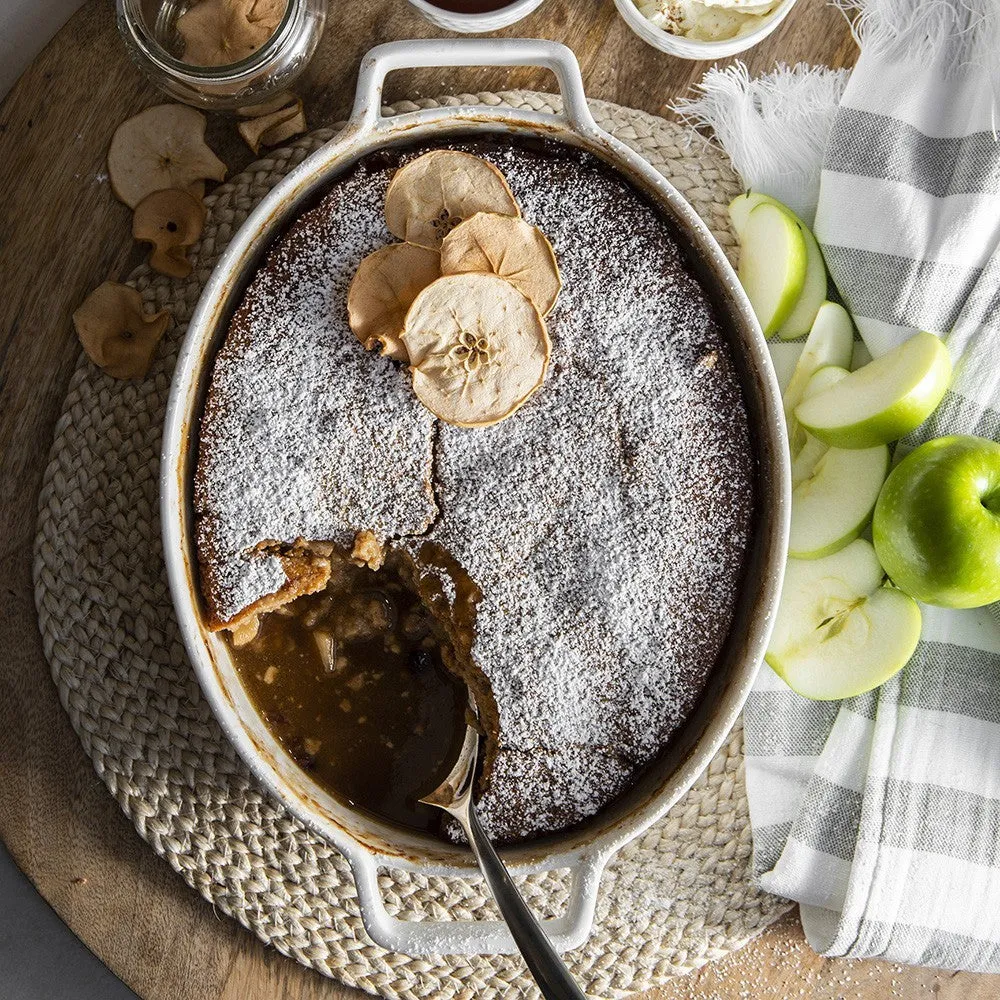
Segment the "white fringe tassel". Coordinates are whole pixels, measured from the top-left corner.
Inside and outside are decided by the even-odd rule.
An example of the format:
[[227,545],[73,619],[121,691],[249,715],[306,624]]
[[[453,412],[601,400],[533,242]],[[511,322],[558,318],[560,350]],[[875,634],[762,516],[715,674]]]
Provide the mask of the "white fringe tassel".
[[[680,101],[673,109],[692,130],[711,129],[717,142],[725,149],[746,186],[772,195],[796,210],[808,223],[814,219],[821,165],[833,118],[848,79],[849,71],[799,65],[791,68],[781,64],[772,72],[751,81],[745,65],[739,62],[725,69],[710,68],[697,88],[696,96]],[[912,61],[917,71],[931,60],[946,67],[948,74],[971,71],[983,71],[996,99],[1000,97],[1000,0],[832,0],[849,16],[855,15],[854,32],[867,63],[883,59]]]
[[801,64],[791,67],[781,64],[771,73],[751,80],[745,64],[738,62],[724,69],[711,68],[697,86],[698,96],[681,100],[673,109],[683,122],[693,129],[709,128],[725,151],[747,188],[765,192],[787,204],[811,225],[815,213],[822,159],[837,106],[850,72]]
[[854,23],[854,34],[864,53],[875,57],[925,61],[941,59],[953,72],[978,68],[988,73],[996,87],[1000,57],[1000,4],[995,0],[833,0],[848,15],[859,14]]

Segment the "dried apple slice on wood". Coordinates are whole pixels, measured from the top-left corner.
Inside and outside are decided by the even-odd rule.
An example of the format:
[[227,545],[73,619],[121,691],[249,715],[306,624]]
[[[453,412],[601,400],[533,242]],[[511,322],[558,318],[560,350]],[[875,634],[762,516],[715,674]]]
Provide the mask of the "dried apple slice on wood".
[[482,428],[510,416],[531,397],[544,380],[551,349],[545,323],[532,301],[510,283],[494,274],[466,274],[443,276],[420,292],[407,313],[402,339],[410,358],[414,389],[423,405],[442,420],[460,426]]
[[407,360],[408,354],[400,338],[407,312],[417,295],[440,276],[439,255],[437,251],[401,242],[384,247],[363,258],[348,289],[347,303],[349,322],[352,330],[367,350],[380,344],[382,355],[401,361]]
[[206,119],[199,111],[182,105],[164,104],[147,109],[120,125],[112,138],[107,161],[110,182],[115,196],[133,209],[152,192],[172,188],[187,189],[202,179],[223,180],[227,167],[204,142]]
[[445,236],[461,223],[478,212],[488,212],[503,215],[520,216],[520,210],[503,175],[495,166],[476,156],[452,150],[434,150],[412,160],[397,171],[388,188],[385,204],[385,217],[389,230],[400,239],[433,249],[439,249]]
[[125,379],[140,378],[147,374],[157,345],[169,322],[170,314],[166,309],[154,314],[143,313],[140,293],[135,289],[119,283],[108,281],[94,289],[73,315],[73,322],[83,349],[90,359],[112,377]]
[[136,240],[150,243],[153,248],[149,257],[149,265],[155,271],[172,277],[183,278],[191,274],[192,266],[186,255],[187,249],[193,245],[201,235],[206,215],[204,204],[187,192],[179,189],[168,189],[150,194],[138,204],[133,217],[133,235]]
[[471,272],[495,274],[507,280],[531,299],[544,317],[555,306],[561,287],[561,278],[552,246],[541,231],[521,218],[480,212],[459,225],[446,236],[441,246],[441,272],[446,275]]

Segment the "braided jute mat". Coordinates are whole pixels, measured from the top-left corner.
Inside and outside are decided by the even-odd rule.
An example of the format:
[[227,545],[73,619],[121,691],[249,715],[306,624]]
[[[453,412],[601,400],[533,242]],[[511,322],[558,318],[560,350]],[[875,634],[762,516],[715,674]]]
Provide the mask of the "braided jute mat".
[[[40,629],[60,698],[96,770],[145,840],[209,901],[287,955],[346,984],[389,998],[536,997],[537,992],[519,957],[415,957],[384,952],[364,934],[350,870],[342,857],[259,789],[216,724],[189,665],[176,627],[163,564],[157,503],[161,430],[172,370],[192,309],[220,252],[257,202],[296,164],[336,133],[324,128],[256,163],[208,196],[208,219],[189,280],[172,280],[140,267],[130,277],[150,311],[169,307],[174,319],[148,377],[138,382],[113,381],[81,356],[59,421],[42,491],[34,567]],[[618,854],[603,877],[594,932],[586,945],[568,957],[572,970],[593,996],[619,997],[654,986],[737,949],[787,909],[787,902],[757,891],[748,877],[751,841],[743,774],[742,731],[738,727],[695,786],[662,821]],[[729,251],[735,246],[724,209],[740,186],[724,158],[710,147],[690,147],[680,127],[636,110],[594,102],[597,122],[641,153],[686,195]],[[444,880],[388,871],[380,880],[389,911],[407,919],[496,917],[480,881]],[[523,91],[421,100],[419,107],[475,103],[553,111],[560,101],[551,95]],[[546,916],[561,910],[567,897],[563,874],[530,876],[521,882],[531,905]],[[407,102],[388,109],[389,114],[416,109]]]

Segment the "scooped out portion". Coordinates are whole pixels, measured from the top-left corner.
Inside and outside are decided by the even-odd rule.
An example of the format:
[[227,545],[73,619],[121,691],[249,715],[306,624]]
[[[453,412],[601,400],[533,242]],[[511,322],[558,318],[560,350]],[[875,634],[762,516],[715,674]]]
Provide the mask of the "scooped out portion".
[[[439,832],[441,812],[417,801],[443,781],[455,760],[464,735],[468,713],[467,679],[472,681],[484,724],[495,723],[496,714],[488,684],[471,675],[471,663],[463,648],[476,608],[472,586],[452,617],[441,608],[439,576],[421,570],[415,556],[399,548],[385,552],[369,533],[361,532],[351,553],[332,546],[312,544],[311,558],[328,564],[327,583],[313,593],[302,595],[262,616],[252,638],[231,636],[229,642],[237,672],[258,711],[288,754],[332,795],[379,817],[414,829]],[[430,546],[423,559],[442,570],[448,556]],[[489,768],[492,740],[488,735],[485,756]]]

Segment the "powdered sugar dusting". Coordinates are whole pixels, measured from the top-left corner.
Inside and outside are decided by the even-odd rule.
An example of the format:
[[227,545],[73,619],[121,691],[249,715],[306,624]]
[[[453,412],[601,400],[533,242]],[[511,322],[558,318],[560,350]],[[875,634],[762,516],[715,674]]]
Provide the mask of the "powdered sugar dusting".
[[490,428],[470,430],[443,425],[437,466],[438,494],[445,514],[430,535],[450,551],[483,589],[473,655],[491,682],[500,712],[501,740],[496,779],[481,808],[499,836],[528,835],[585,818],[619,792],[634,771],[649,762],[689,713],[728,633],[749,527],[752,466],[747,421],[731,360],[709,304],[669,233],[634,191],[593,164],[529,158],[510,150],[489,154],[508,178],[527,220],[541,228],[555,248],[564,279],[563,295],[548,321],[554,356],[545,385],[518,415]]
[[[236,611],[274,586],[271,566],[248,563],[240,554],[262,538],[347,539],[363,527],[387,537],[420,535],[447,549],[482,589],[473,655],[493,687],[501,717],[500,747],[491,788],[481,803],[488,827],[502,840],[519,839],[577,823],[617,796],[668,741],[696,702],[726,638],[751,530],[753,463],[745,410],[728,348],[707,298],[658,215],[629,186],[584,155],[477,144],[461,147],[491,160],[504,172],[529,222],[539,226],[554,245],[564,279],[563,295],[548,320],[554,353],[545,385],[515,416],[493,427],[473,431],[440,424],[435,447],[430,416],[416,402],[405,371],[362,351],[346,326],[346,287],[360,257],[390,240],[381,217],[381,201],[395,163],[372,164],[347,178],[277,246],[272,267],[255,278],[216,368],[205,431],[207,461],[199,492],[224,606]],[[302,442],[286,454],[289,424],[303,428]],[[434,495],[427,483],[433,446]]]
[[364,351],[349,329],[346,312],[346,290],[361,258],[392,239],[381,215],[381,198],[388,180],[385,172],[360,169],[338,186],[320,207],[304,215],[280,242],[252,282],[217,359],[202,429],[196,500],[199,516],[199,547],[213,554],[204,578],[208,597],[223,621],[280,587],[286,578],[277,559],[247,554],[261,540],[293,541],[299,537],[349,544],[361,526],[384,538],[423,532],[437,513],[430,481],[433,418],[416,399],[406,380],[390,361]]

